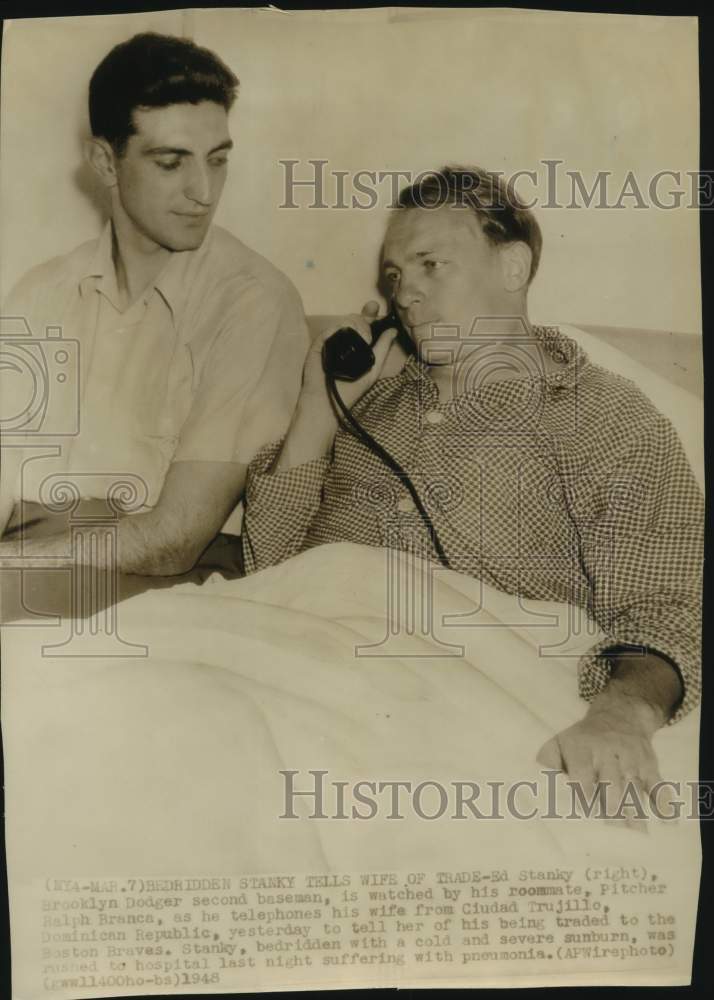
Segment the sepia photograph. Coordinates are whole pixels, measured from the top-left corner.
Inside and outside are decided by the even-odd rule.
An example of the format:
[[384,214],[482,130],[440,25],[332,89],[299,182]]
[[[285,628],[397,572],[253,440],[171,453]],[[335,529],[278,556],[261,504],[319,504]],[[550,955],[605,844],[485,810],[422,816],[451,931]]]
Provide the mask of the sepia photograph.
[[0,622],[7,868],[14,1000],[54,1000],[389,987],[683,986],[691,983],[701,868],[700,820],[713,817],[711,786],[699,776],[705,472],[700,217],[714,206],[714,187],[700,166],[699,19],[693,16],[394,6],[356,10],[202,9],[12,18],[3,21],[0,138]]

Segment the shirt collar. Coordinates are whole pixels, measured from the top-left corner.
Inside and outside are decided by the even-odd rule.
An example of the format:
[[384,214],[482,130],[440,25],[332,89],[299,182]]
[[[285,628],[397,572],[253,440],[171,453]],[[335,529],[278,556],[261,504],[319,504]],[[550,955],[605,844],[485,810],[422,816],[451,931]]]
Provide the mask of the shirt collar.
[[195,268],[209,251],[213,238],[213,228],[210,227],[200,247],[194,250],[179,251],[172,253],[165,266],[155,280],[153,285],[165,301],[172,315],[175,326],[180,324],[188,299],[193,282]]
[[[144,298],[147,303],[153,290],[157,290],[170,310],[175,327],[179,325],[185,308],[191,284],[189,270],[196,259],[206,253],[214,231],[210,229],[200,247],[192,251],[179,251],[172,253],[165,265],[153,282],[144,292]],[[119,298],[113,256],[113,234],[111,220],[108,220],[100,236],[95,250],[79,280],[80,294],[84,295],[88,288],[93,288],[102,292],[116,306]]]
[[102,287],[102,291],[108,291],[111,297],[116,301],[116,295],[112,295],[111,282],[116,290],[116,278],[112,255],[112,233],[111,222],[107,221],[97,242],[95,250],[79,279],[80,294],[84,295],[88,290]]
[[[585,367],[589,364],[588,356],[576,342],[561,332],[558,327],[533,325],[531,329],[533,334],[551,358],[561,363],[563,367],[547,374],[527,376],[488,383],[478,389],[469,391],[487,395],[492,391],[502,395],[510,389],[516,392],[526,384],[537,379],[542,382],[549,395],[559,396],[575,388]],[[433,386],[433,381],[429,374],[429,367],[415,355],[410,355],[402,370],[402,376],[411,381],[426,382]]]

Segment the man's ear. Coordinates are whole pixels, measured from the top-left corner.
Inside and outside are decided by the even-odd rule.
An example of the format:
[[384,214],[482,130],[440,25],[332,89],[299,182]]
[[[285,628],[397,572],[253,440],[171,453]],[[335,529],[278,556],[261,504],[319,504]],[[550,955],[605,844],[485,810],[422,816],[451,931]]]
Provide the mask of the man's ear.
[[520,291],[526,287],[530,277],[532,258],[532,251],[524,241],[515,241],[501,246],[501,261],[505,290],[512,292]]
[[116,169],[116,155],[110,144],[103,138],[93,137],[85,141],[85,159],[105,187],[110,188],[116,186],[118,180]]

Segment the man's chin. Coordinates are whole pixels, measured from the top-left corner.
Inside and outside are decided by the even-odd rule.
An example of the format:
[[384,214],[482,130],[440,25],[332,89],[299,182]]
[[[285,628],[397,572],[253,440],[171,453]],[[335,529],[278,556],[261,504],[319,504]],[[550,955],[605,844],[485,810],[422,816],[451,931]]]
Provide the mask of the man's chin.
[[408,331],[413,342],[417,345],[425,341],[429,341],[433,339],[432,323],[422,323],[421,324],[409,325],[407,327]]
[[448,342],[459,340],[459,329],[456,325],[446,323],[440,320],[432,320],[420,323],[409,326],[412,337],[416,342],[439,340]]
[[438,327],[434,328],[430,323],[422,327],[411,329],[411,337],[421,360],[427,364],[436,366],[453,364],[460,351],[462,345],[457,335],[445,336],[443,332],[439,333]]
[[162,244],[164,248],[173,252],[179,252],[195,250],[201,246],[206,236],[206,230],[205,232],[193,234],[190,236],[183,236],[179,238],[173,237]]

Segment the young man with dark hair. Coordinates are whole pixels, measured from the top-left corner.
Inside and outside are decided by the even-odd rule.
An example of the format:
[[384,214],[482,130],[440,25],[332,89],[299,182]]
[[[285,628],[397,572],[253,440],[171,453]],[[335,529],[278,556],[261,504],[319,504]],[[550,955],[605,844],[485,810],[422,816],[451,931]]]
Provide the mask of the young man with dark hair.
[[484,170],[448,168],[403,193],[387,230],[382,257],[382,280],[416,351],[406,362],[393,343],[396,331],[385,332],[374,347],[375,366],[355,382],[340,382],[339,393],[362,428],[402,466],[428,515],[422,519],[404,477],[391,471],[370,446],[339,419],[329,393],[321,356],[324,339],[349,324],[371,343],[368,321],[376,316],[376,303],[332,326],[315,341],[306,361],[302,390],[286,437],[263,448],[248,470],[243,546],[249,572],[277,563],[311,546],[338,541],[403,547],[472,575],[501,590],[530,599],[566,602],[586,608],[606,635],[579,663],[580,693],[591,702],[585,718],[547,743],[540,759],[588,785],[598,778],[608,782],[617,805],[626,780],[650,789],[659,777],[651,740],[656,729],[694,707],[700,691],[701,545],[704,519],[702,496],[674,429],[632,382],[592,364],[578,344],[555,328],[532,326],[527,317],[527,291],[539,258],[542,240],[537,222],[498,178],[484,180]]
[[[22,556],[54,556],[56,565],[71,564],[66,530],[58,532],[42,501],[42,484],[55,474],[66,475],[85,499],[104,499],[109,478],[130,474],[145,492],[142,510],[119,521],[116,566],[122,574],[173,575],[189,571],[219,532],[243,492],[247,465],[259,446],[284,430],[297,398],[302,366],[309,341],[301,303],[293,284],[270,263],[212,222],[226,178],[228,156],[232,146],[227,117],[237,94],[238,79],[214,54],[185,39],[146,33],[117,45],[95,69],[88,92],[92,136],[87,145],[89,162],[109,198],[109,219],[100,238],[34,269],[22,279],[5,304],[2,316],[24,318],[36,336],[60,327],[64,338],[78,341],[77,393],[65,392],[68,408],[78,400],[79,432],[57,437],[59,455],[34,461],[10,461],[22,450],[6,448],[6,469],[16,468],[17,476],[4,475],[0,530],[9,528],[0,555],[15,555],[19,530],[31,520],[35,529],[23,538]],[[59,412],[56,398],[41,433],[43,445],[72,423],[72,413]],[[37,427],[27,428],[25,444],[36,442]],[[59,399],[64,388],[51,384],[46,389]],[[13,445],[23,442],[21,426],[12,437]],[[12,394],[12,378],[6,372],[6,389]]]

